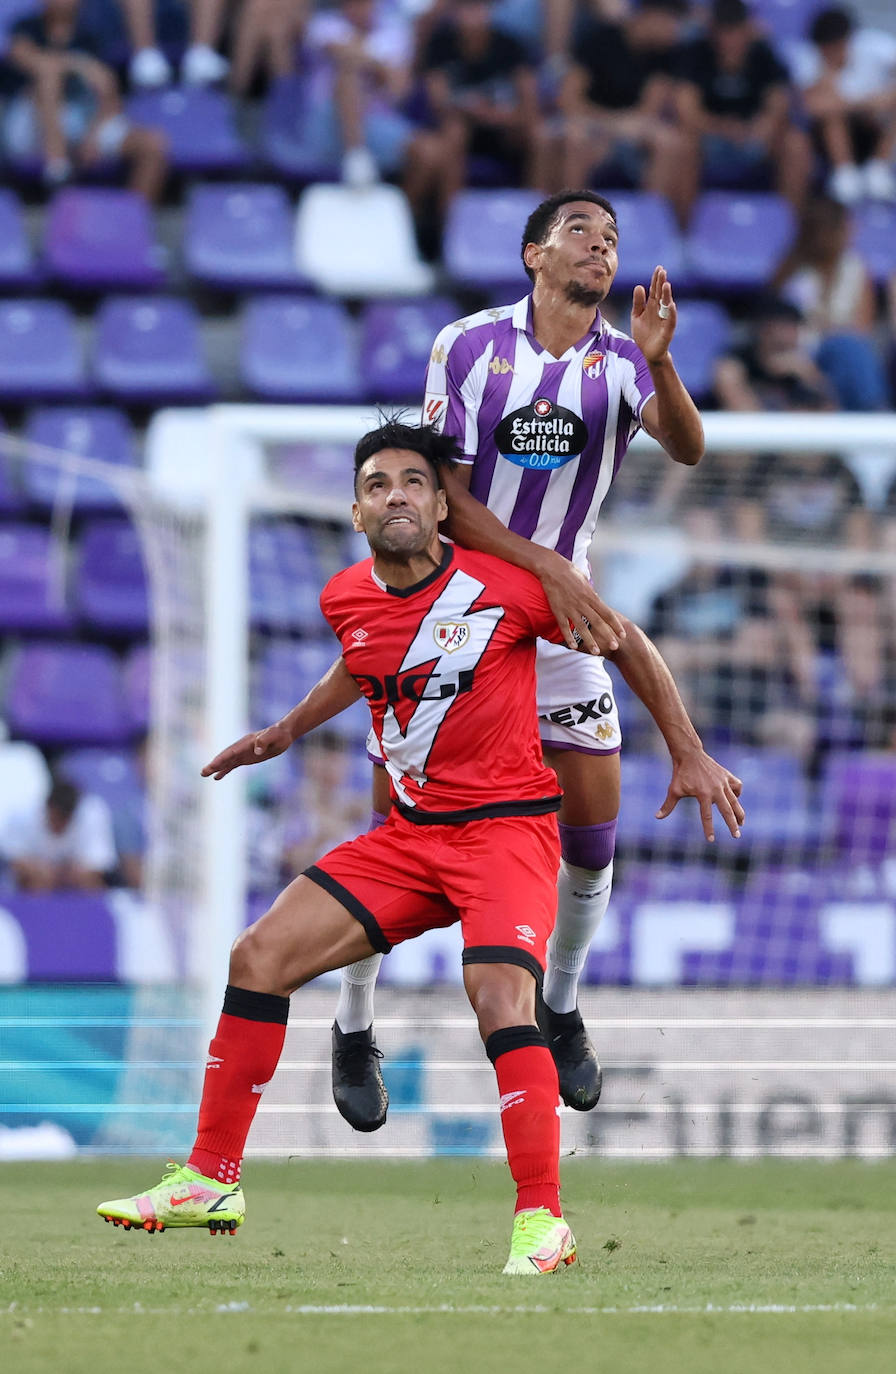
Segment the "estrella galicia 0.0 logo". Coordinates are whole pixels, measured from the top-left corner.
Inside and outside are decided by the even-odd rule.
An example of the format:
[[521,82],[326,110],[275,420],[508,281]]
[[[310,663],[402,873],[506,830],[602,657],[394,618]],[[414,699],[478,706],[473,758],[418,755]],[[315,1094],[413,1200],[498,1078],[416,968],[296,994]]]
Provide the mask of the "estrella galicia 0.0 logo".
[[583,419],[570,410],[545,398],[537,398],[535,401],[505,416],[496,428],[495,439],[499,452],[509,461],[518,466],[535,470],[553,470],[561,467],[581,453],[587,443],[588,431]]

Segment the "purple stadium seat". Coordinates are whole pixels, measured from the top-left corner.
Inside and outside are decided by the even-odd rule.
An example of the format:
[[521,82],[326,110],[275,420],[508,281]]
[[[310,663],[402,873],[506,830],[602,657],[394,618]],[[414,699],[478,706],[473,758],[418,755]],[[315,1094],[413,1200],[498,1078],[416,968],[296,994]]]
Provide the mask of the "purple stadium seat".
[[[31,443],[128,468],[136,465],[137,457],[133,429],[125,413],[114,408],[98,407],[42,407],[29,412],[24,429],[24,438]],[[52,507],[61,497],[72,501],[76,510],[109,511],[119,508],[120,502],[113,487],[95,476],[80,474],[75,478],[73,491],[69,486],[70,478],[62,473],[57,463],[43,462],[35,457],[24,465],[23,482],[28,498],[40,507]]]
[[186,302],[170,298],[110,297],[103,302],[97,315],[93,370],[98,386],[127,402],[203,402],[212,398],[215,389],[202,354],[198,319],[192,306]]
[[0,190],[0,286],[6,288],[33,285],[39,281],[41,275],[37,269],[26,229],[21,205],[16,195],[10,190]]
[[0,527],[0,631],[67,631],[74,623],[66,599],[66,571],[63,549],[47,528],[28,525],[8,524]]
[[38,400],[76,400],[84,397],[88,390],[82,353],[71,310],[59,301],[22,299],[0,301],[0,394],[6,402]]
[[21,515],[25,508],[25,503],[22,493],[20,478],[21,466],[14,455],[4,450],[3,440],[6,433],[5,427],[0,421],[0,518]]
[[302,527],[283,521],[256,522],[250,533],[250,623],[275,631],[299,630],[308,633],[321,633],[326,627],[319,608],[319,599],[323,578],[308,532]]
[[279,186],[242,184],[214,185],[196,186],[191,192],[186,219],[184,250],[187,271],[198,281],[214,286],[235,289],[262,287],[286,289],[304,284],[295,264],[293,209],[286,192]]
[[120,665],[115,654],[107,647],[82,644],[26,644],[14,655],[7,683],[3,712],[11,733],[45,746],[85,744],[117,746],[128,742],[135,732],[126,711]]
[[260,130],[260,144],[263,159],[280,176],[303,182],[331,181],[339,178],[339,165],[320,162],[313,154],[303,135],[303,119],[309,92],[309,85],[306,74],[300,73],[281,78],[272,85],[263,107]]
[[90,626],[108,633],[145,634],[149,617],[145,566],[136,527],[127,520],[97,519],[87,525],[81,539],[79,564],[73,588],[73,604],[80,617]]
[[686,258],[692,285],[725,293],[761,289],[769,283],[778,263],[794,238],[795,222],[792,207],[780,195],[770,192],[707,191],[698,198],[685,242]]
[[113,809],[140,803],[144,797],[145,785],[139,773],[134,754],[130,751],[93,747],[66,750],[57,761],[57,769],[64,776],[72,781],[83,791],[101,796]]
[[526,293],[529,284],[520,257],[521,229],[540,198],[537,192],[526,190],[477,190],[461,191],[454,199],[448,213],[443,246],[443,264],[448,277],[459,285],[475,289],[507,291],[520,297]]
[[369,303],[363,311],[361,353],[364,363],[364,375],[367,397],[373,401],[419,403],[422,398],[425,371],[435,337],[445,325],[462,314],[454,301],[437,297],[428,299]]
[[264,399],[300,402],[350,402],[361,400],[363,386],[355,326],[344,307],[336,301],[275,296],[250,300],[244,313],[241,358],[241,375],[246,386],[256,395]]
[[249,162],[248,150],[236,130],[232,100],[221,91],[196,87],[179,87],[164,90],[140,92],[131,96],[127,103],[127,112],[134,123],[160,130],[167,138],[170,164],[176,171],[188,173],[240,172]]
[[[134,646],[125,657],[123,669],[123,682],[126,714],[133,730],[140,735],[145,734],[149,727],[150,717],[152,656],[148,644],[142,643]],[[197,664],[197,672],[202,670]]]
[[791,42],[805,38],[810,24],[816,13],[826,5],[826,0],[747,0],[754,16],[762,25],[772,40],[776,42]]
[[848,984],[854,981],[852,959],[846,955],[823,950],[819,933],[819,909],[833,897],[836,875],[818,870],[776,866],[752,869],[745,885],[738,913],[736,950],[737,960],[731,970],[731,981],[773,984],[820,983]]
[[682,800],[668,818],[656,820],[656,813],[665,799],[671,775],[670,766],[664,758],[649,754],[634,754],[625,752],[621,760],[622,776],[618,835],[620,846],[649,846],[658,850],[678,844],[692,834],[699,834],[699,816],[691,811],[695,804],[689,799]]
[[874,280],[879,286],[885,284],[896,269],[896,205],[865,200],[852,211],[852,242]]
[[614,287],[629,291],[639,283],[648,288],[654,268],[660,264],[664,266],[676,293],[685,288],[686,278],[682,237],[670,205],[664,197],[651,192],[616,190],[607,193],[616,213],[623,248]]
[[146,289],[157,287],[164,281],[164,252],[156,241],[151,213],[145,199],[133,191],[93,187],[69,187],[57,192],[47,212],[44,245],[44,255],[50,274],[68,286],[89,288]]
[[725,764],[744,784],[745,805],[748,813],[740,842],[734,840],[720,821],[716,825],[716,843],[727,844],[732,853],[747,846],[766,849],[786,845],[798,847],[816,843],[818,828],[817,817],[810,803],[809,785],[799,758],[782,750],[734,748],[726,745],[722,757]]
[[846,859],[855,864],[881,860],[896,849],[896,754],[882,752],[832,752],[828,758],[823,774],[820,803],[820,826],[823,834],[832,840]]
[[259,655],[253,664],[251,676],[251,719],[266,722],[278,719],[300,700],[334,662],[338,646],[325,640],[273,637],[265,641]]
[[716,359],[728,348],[731,336],[731,323],[727,311],[717,302],[688,299],[677,302],[677,321],[672,347],[672,353],[676,367],[688,391],[699,401],[704,400],[713,389],[713,370]]

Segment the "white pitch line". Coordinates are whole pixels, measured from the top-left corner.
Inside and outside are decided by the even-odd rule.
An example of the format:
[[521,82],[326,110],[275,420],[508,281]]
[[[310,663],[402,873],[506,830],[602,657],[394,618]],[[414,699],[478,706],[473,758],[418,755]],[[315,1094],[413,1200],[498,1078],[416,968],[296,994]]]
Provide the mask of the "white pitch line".
[[0,1311],[0,1316],[20,1317],[35,1314],[168,1316],[257,1314],[267,1318],[285,1313],[298,1316],[402,1316],[447,1315],[452,1316],[549,1315],[564,1316],[793,1315],[839,1313],[888,1315],[896,1309],[874,1303],[791,1304],[754,1303],[689,1305],[663,1304],[607,1305],[603,1306],[573,1305],[565,1307],[543,1304],[483,1305],[288,1304],[278,1309],[255,1309],[249,1302],[234,1302],[208,1307],[150,1307],[137,1303],[129,1307],[104,1308],[99,1306],[71,1307],[31,1306],[15,1302]]

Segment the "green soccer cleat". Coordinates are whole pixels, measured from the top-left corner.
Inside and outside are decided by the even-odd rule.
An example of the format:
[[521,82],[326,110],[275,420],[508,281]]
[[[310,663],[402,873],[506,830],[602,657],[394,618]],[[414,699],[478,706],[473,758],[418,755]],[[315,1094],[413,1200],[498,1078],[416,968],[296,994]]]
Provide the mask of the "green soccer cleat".
[[148,1191],[131,1197],[102,1203],[97,1208],[98,1215],[127,1231],[135,1227],[151,1234],[175,1227],[207,1227],[212,1235],[223,1232],[233,1235],[245,1218],[245,1200],[240,1184],[223,1187],[186,1166],[178,1166],[169,1160],[169,1172],[164,1175],[161,1183]]
[[569,1265],[576,1261],[576,1243],[570,1228],[563,1218],[554,1216],[548,1209],[542,1208],[517,1212],[514,1218],[510,1255],[502,1273],[509,1275],[531,1275],[554,1272],[561,1264]]

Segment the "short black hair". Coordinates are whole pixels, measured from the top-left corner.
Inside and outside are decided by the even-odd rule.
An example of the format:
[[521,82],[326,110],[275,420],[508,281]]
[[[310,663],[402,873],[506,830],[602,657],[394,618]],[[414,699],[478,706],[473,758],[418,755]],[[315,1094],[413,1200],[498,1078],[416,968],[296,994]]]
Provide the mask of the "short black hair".
[[712,25],[717,28],[738,28],[749,21],[751,17],[750,9],[744,0],[713,0],[710,10],[710,17]]
[[70,819],[74,814],[80,799],[80,792],[77,786],[67,778],[57,775],[53,780],[46,802],[47,807],[51,808],[66,819]]
[[387,449],[396,449],[415,453],[424,458],[432,470],[438,487],[441,477],[441,470],[453,468],[461,451],[458,442],[453,436],[440,433],[430,425],[413,426],[391,418],[377,428],[365,434],[357,443],[354,456],[355,490],[357,496],[359,473],[365,462],[377,453]]
[[851,13],[843,7],[829,7],[818,12],[812,21],[808,33],[811,42],[817,46],[823,46],[830,43],[839,42],[848,37],[855,30],[855,22]]
[[593,203],[605,210],[616,225],[616,213],[610,201],[598,193],[587,189],[567,189],[555,194],[541,202],[531,213],[524,227],[521,245],[521,256],[527,276],[534,282],[535,278],[533,271],[525,263],[525,250],[528,243],[543,244],[552,230],[559,211],[566,204],[582,201]]

